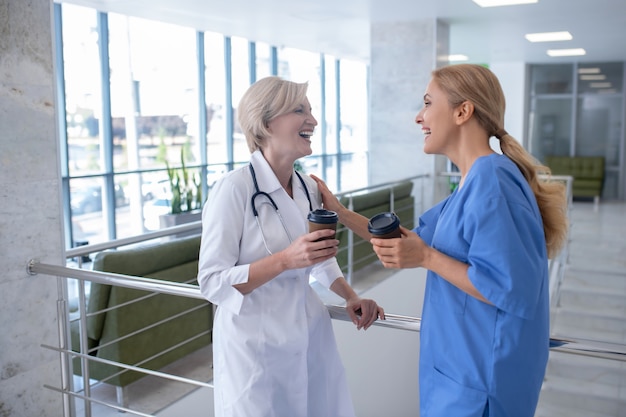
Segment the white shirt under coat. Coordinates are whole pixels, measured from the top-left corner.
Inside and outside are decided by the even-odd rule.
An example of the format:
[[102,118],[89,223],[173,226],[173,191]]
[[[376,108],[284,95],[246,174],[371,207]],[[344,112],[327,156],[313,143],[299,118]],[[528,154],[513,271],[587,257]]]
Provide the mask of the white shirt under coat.
[[[216,417],[342,417],[355,416],[342,362],[337,350],[329,313],[317,294],[309,285],[309,275],[328,288],[342,273],[334,258],[311,267],[285,271],[245,296],[232,286],[247,282],[250,263],[269,255],[252,211],[251,197],[256,192],[248,165],[225,174],[213,187],[203,210],[198,279],[201,291],[205,298],[217,306],[213,330],[213,350]],[[293,199],[285,192],[260,150],[250,156],[260,190],[271,195],[279,209],[290,235],[294,239],[308,232],[307,215],[309,211],[309,203],[301,183],[294,172],[292,179]],[[258,196],[255,202],[267,244],[273,254],[290,245],[290,240],[274,208],[264,196]],[[315,181],[303,174],[314,210],[322,205]]]

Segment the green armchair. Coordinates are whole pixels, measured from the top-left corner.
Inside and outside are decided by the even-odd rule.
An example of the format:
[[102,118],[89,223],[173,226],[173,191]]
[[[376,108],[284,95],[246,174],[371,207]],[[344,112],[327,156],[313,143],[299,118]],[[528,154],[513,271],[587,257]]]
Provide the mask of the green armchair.
[[[157,370],[212,342],[212,305],[207,301],[143,291],[122,287],[92,283],[87,302],[87,337],[89,354],[95,357],[153,370]],[[196,284],[200,239],[199,235],[130,249],[100,252],[95,256],[93,270],[192,284]],[[115,386],[118,390],[118,399],[125,405],[124,387],[147,375],[142,373],[95,361],[89,361],[89,377]],[[71,322],[72,347],[73,351],[80,351],[79,321]],[[82,375],[81,360],[77,356],[74,360],[74,374]]]
[[595,203],[598,203],[602,193],[605,173],[605,158],[600,156],[593,157],[547,156],[545,163],[551,170],[553,175],[567,175],[573,177],[572,190],[572,197],[593,198]]

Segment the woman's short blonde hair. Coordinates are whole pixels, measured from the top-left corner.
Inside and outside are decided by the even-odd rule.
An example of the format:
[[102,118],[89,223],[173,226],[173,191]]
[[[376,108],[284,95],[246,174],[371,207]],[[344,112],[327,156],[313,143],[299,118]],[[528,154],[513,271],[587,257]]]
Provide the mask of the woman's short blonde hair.
[[299,83],[288,81],[276,76],[270,76],[259,80],[249,87],[241,99],[237,111],[238,121],[246,140],[251,153],[263,147],[263,140],[269,136],[268,125],[271,120],[292,110],[306,99],[308,83]]

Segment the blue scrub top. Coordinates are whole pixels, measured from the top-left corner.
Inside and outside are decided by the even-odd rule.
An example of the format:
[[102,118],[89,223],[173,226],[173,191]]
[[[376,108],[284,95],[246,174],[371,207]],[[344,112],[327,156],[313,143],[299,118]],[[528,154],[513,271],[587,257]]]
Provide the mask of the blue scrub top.
[[428,271],[420,339],[420,417],[460,417],[465,416],[530,417],[534,415],[549,355],[549,318],[548,263],[542,219],[533,192],[515,164],[505,155],[493,154],[477,159],[466,176],[463,186],[437,205],[423,214],[415,230],[425,242],[437,250],[469,265],[468,275],[472,283],[492,305],[480,301],[455,287],[432,271]]

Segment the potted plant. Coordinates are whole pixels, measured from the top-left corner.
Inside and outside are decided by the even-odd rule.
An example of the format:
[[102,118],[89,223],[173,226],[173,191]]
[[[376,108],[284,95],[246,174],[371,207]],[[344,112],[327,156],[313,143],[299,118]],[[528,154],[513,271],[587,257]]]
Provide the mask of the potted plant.
[[190,173],[186,166],[184,155],[184,148],[181,148],[181,168],[172,168],[166,160],[166,165],[170,189],[170,213],[161,215],[160,218],[160,227],[165,228],[200,220],[202,208],[202,183],[199,173]]

